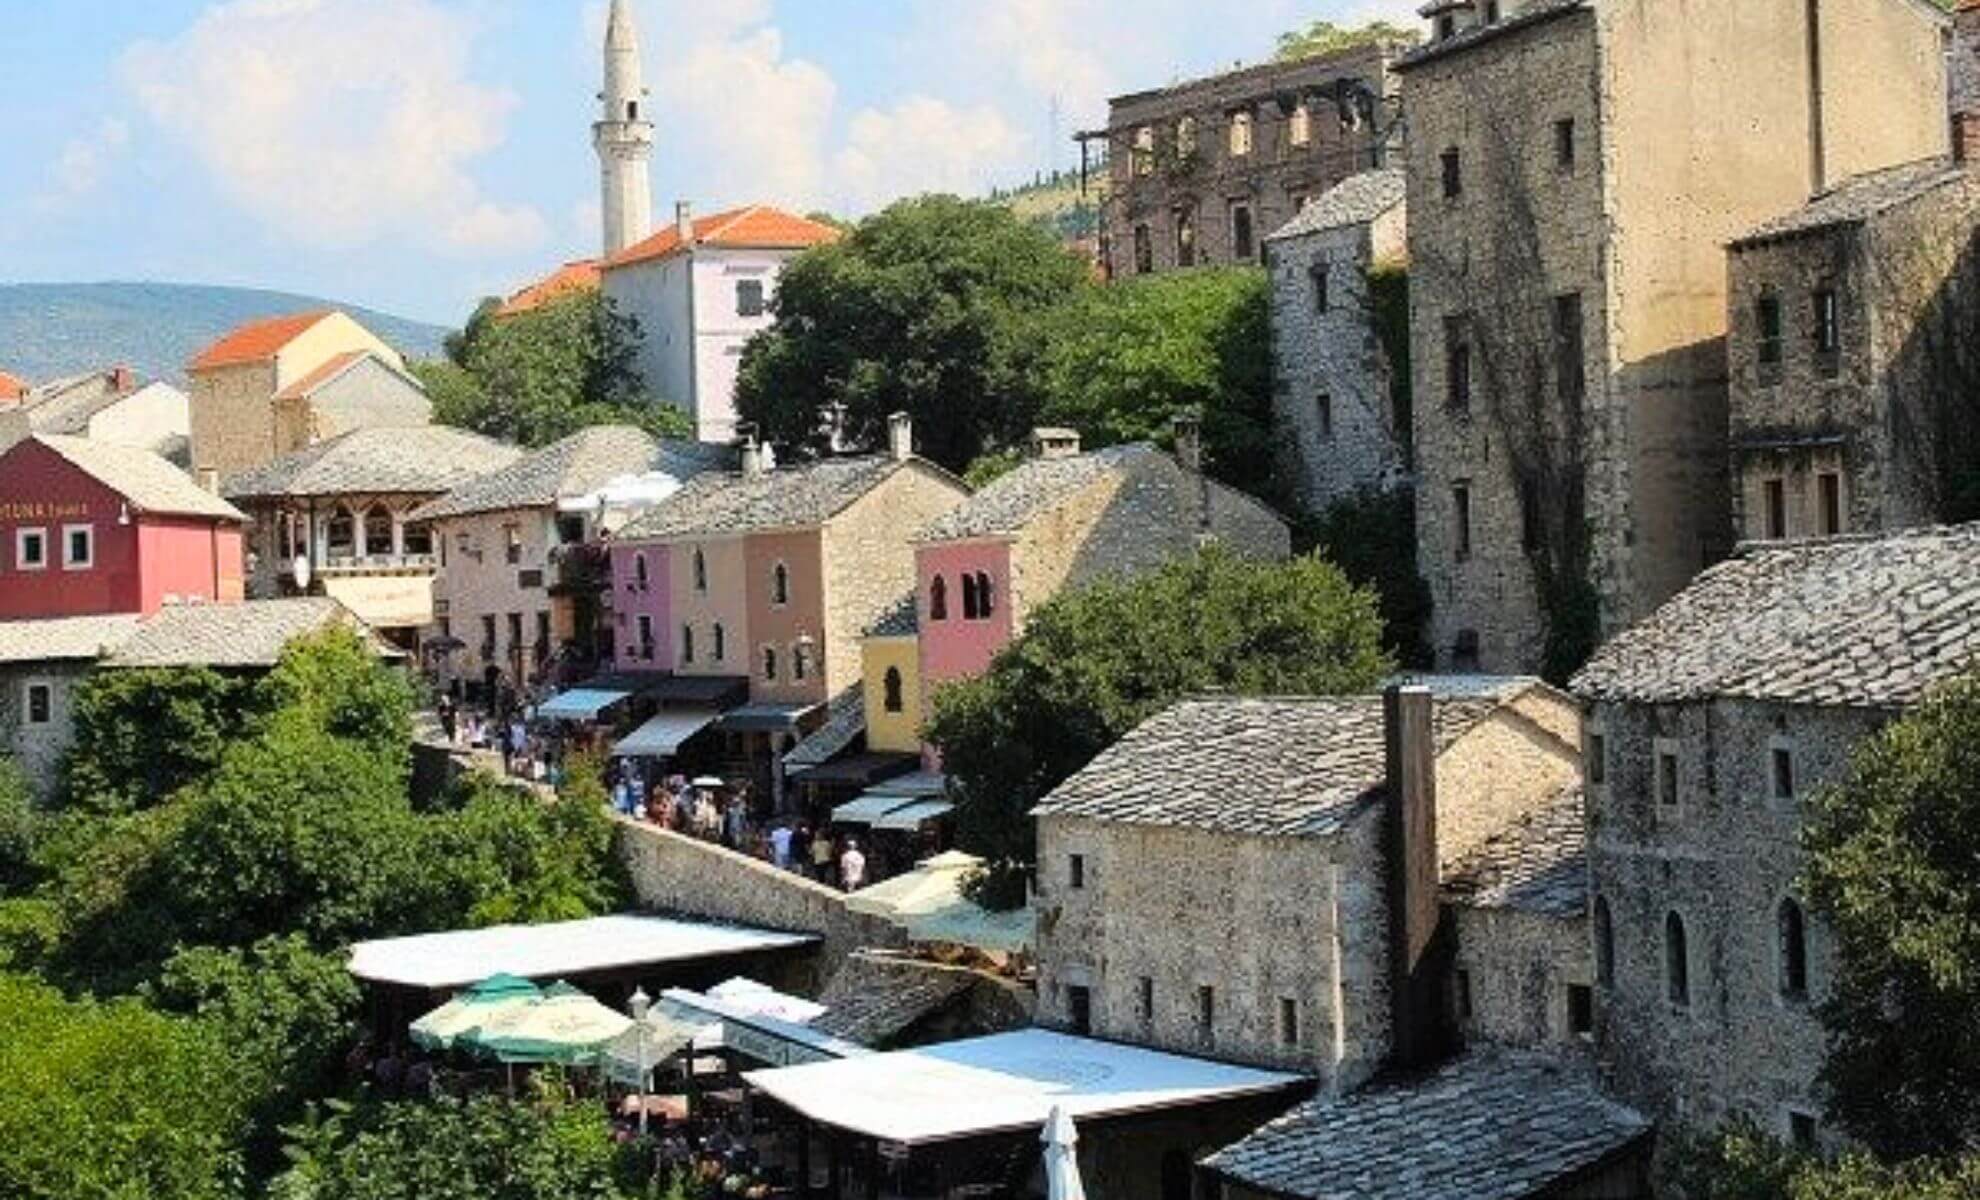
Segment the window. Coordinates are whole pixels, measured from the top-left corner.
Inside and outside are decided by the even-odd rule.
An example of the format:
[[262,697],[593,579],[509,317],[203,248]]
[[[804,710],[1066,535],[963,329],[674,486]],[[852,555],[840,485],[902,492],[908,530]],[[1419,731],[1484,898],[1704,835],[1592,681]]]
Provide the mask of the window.
[[1765,538],[1772,540],[1784,539],[1787,535],[1787,523],[1785,489],[1785,481],[1781,479],[1770,479],[1763,483]]
[[778,668],[777,650],[773,647],[765,647],[763,651],[763,659],[762,666],[764,679],[770,681],[777,680]]
[[1279,1033],[1282,1046],[1289,1047],[1297,1047],[1300,1042],[1300,1031],[1299,1010],[1297,1000],[1289,997],[1281,997],[1279,1001]]
[[1840,350],[1839,314],[1837,294],[1832,287],[1816,290],[1812,297],[1814,324],[1814,347],[1817,354],[1823,356],[1835,356]]
[[1178,207],[1173,212],[1175,230],[1177,266],[1186,268],[1193,267],[1196,262],[1196,244],[1194,224],[1194,210],[1186,207]]
[[1455,1017],[1460,1021],[1469,1021],[1474,1015],[1470,972],[1466,969],[1460,968],[1454,971],[1452,979],[1452,1001]]
[[1079,1036],[1085,1036],[1091,1032],[1091,1005],[1090,988],[1080,985],[1072,985],[1067,988],[1069,1025],[1072,1033]]
[[641,614],[637,617],[638,653],[641,658],[651,660],[654,653],[653,620],[650,614]]
[[[426,556],[434,553],[435,545],[430,526],[422,525],[406,526],[401,534],[404,554]],[[444,543],[441,543],[441,552],[444,556]]]
[[1471,348],[1468,337],[1468,320],[1459,316],[1446,318],[1444,323],[1446,371],[1446,400],[1449,407],[1459,410],[1468,410],[1471,400]]
[[1194,116],[1184,115],[1175,124],[1175,151],[1179,160],[1186,160],[1197,152],[1197,124]]
[[1136,274],[1151,274],[1154,268],[1151,230],[1147,224],[1141,223],[1134,226],[1133,235],[1134,268]]
[[979,618],[986,620],[992,617],[994,610],[993,584],[986,572],[976,572],[975,577]]
[[1572,171],[1576,161],[1576,124],[1573,118],[1561,118],[1554,123],[1555,166],[1564,171]]
[[794,680],[801,681],[805,680],[810,672],[810,652],[807,646],[801,643],[794,646],[791,653],[792,665],[792,676]]
[[711,659],[716,662],[726,661],[726,630],[722,623],[718,622],[712,627],[711,650]]
[[900,713],[904,710],[903,679],[900,670],[895,667],[888,667],[884,677],[884,708],[887,713]]
[[1460,151],[1454,147],[1444,150],[1440,157],[1442,194],[1448,201],[1460,198],[1463,192],[1462,159]]
[[626,109],[628,121],[637,121],[639,118],[639,101],[633,100],[627,103]]
[[1793,751],[1788,747],[1777,745],[1770,749],[1770,775],[1772,797],[1777,800],[1793,800],[1796,796],[1796,783]]
[[1206,1043],[1214,1039],[1215,1012],[1215,989],[1209,985],[1202,985],[1197,988],[1197,1030],[1199,1038]]
[[1680,801],[1679,776],[1679,759],[1675,749],[1660,746],[1656,752],[1654,771],[1657,797],[1660,805],[1667,808],[1676,808]]
[[1229,152],[1232,157],[1248,156],[1253,150],[1254,141],[1253,114],[1247,110],[1240,110],[1230,114],[1229,135]]
[[1331,312],[1330,275],[1329,265],[1324,262],[1315,262],[1308,271],[1312,281],[1315,311],[1322,314]]
[[939,575],[933,579],[930,588],[930,606],[929,613],[931,621],[947,621],[947,585],[944,577]]
[[1800,905],[1792,897],[1781,900],[1777,914],[1779,982],[1780,992],[1784,999],[1798,1002],[1806,999],[1808,992],[1808,959],[1805,915]]
[[696,651],[694,633],[694,628],[690,625],[684,624],[681,629],[681,644],[680,659],[683,664],[694,664]]
[[1435,27],[1436,40],[1446,40],[1455,35],[1456,31],[1455,17],[1445,14],[1438,17]]
[[1289,140],[1291,145],[1298,147],[1307,146],[1311,141],[1311,113],[1309,107],[1305,102],[1301,102],[1293,110],[1289,118]]
[[1469,670],[1476,671],[1480,660],[1480,636],[1475,628],[1461,628],[1456,633],[1453,640],[1452,659],[1453,669],[1461,671]]
[[1778,367],[1782,360],[1782,313],[1780,301],[1776,294],[1769,290],[1762,292],[1756,303],[1757,361],[1763,367]]
[[1132,174],[1137,177],[1146,177],[1152,175],[1154,170],[1154,149],[1155,135],[1152,127],[1144,126],[1136,130],[1130,156]]
[[1840,475],[1836,472],[1820,472],[1817,476],[1819,533],[1826,538],[1839,535],[1843,529],[1840,492]]
[[520,562],[522,555],[522,542],[520,526],[514,524],[508,524],[504,526],[506,563],[515,564]]
[[1333,414],[1331,396],[1323,392],[1316,399],[1316,411],[1321,439],[1331,439],[1333,435]]
[[46,530],[39,528],[23,528],[17,530],[15,561],[17,570],[40,570],[46,568],[48,556]]
[[484,614],[481,618],[482,631],[483,637],[481,650],[484,659],[493,659],[496,654],[496,617],[492,614]]
[[1585,395],[1585,358],[1582,297],[1578,292],[1556,297],[1553,304],[1553,322],[1556,387],[1557,395],[1564,406],[1579,407]]
[[1082,890],[1085,885],[1085,859],[1083,854],[1071,854],[1068,858],[1068,877],[1069,887],[1073,890]]
[[646,557],[643,553],[637,553],[634,558],[634,585],[639,590],[647,590],[649,583],[649,569]]
[[1500,19],[1501,13],[1500,0],[1485,0],[1483,8],[1483,23],[1488,24],[1496,23]]
[[1231,241],[1233,258],[1237,260],[1250,260],[1256,257],[1256,247],[1253,235],[1252,213],[1247,204],[1234,204],[1231,209]]
[[784,606],[790,602],[790,585],[789,570],[784,563],[779,562],[774,566],[772,574],[772,603],[777,606]]
[[1531,553],[1541,545],[1544,533],[1540,503],[1534,489],[1522,481],[1518,487],[1521,522],[1521,549]]
[[1567,1011],[1569,1032],[1572,1036],[1584,1038],[1592,1037],[1594,1028],[1593,997],[1592,989],[1586,984],[1568,984],[1567,989]]
[[330,559],[350,558],[356,555],[356,520],[349,511],[340,507],[332,512],[326,523],[326,554]]
[[967,621],[977,620],[980,612],[978,598],[977,575],[965,572],[961,577],[963,593],[963,618]]
[[1593,913],[1593,931],[1595,943],[1595,958],[1597,981],[1604,988],[1614,987],[1615,978],[1615,952],[1613,928],[1610,910],[1605,897],[1598,897],[1594,900]]
[[1587,737],[1586,772],[1589,784],[1600,786],[1606,783],[1607,748],[1605,732],[1590,732]]
[[1805,1112],[1790,1111],[1788,1117],[1790,1142],[1793,1147],[1805,1153],[1814,1153],[1818,1148],[1818,1125],[1816,1116]]
[[766,309],[764,282],[757,279],[744,279],[736,282],[735,289],[736,314],[740,317],[754,318],[762,316]]
[[25,688],[24,704],[25,716],[25,723],[31,725],[46,725],[53,721],[53,692],[52,685],[45,683],[28,683]]
[[536,612],[535,627],[535,647],[539,660],[543,659],[548,653],[552,639],[550,615],[548,610]]
[[1154,1012],[1154,984],[1151,976],[1139,976],[1137,983],[1137,1017],[1144,1024],[1152,1023]]
[[388,556],[393,553],[393,531],[390,513],[381,505],[375,505],[366,511],[364,519],[364,555],[373,557]]
[[701,548],[696,548],[693,555],[692,564],[692,574],[694,587],[697,592],[704,593],[708,592],[708,575],[705,556]]
[[93,567],[93,525],[64,525],[64,568],[68,570],[81,570]]
[[1681,917],[1674,912],[1666,915],[1664,932],[1665,968],[1667,998],[1675,1007],[1688,1008],[1691,1002],[1691,992],[1689,984],[1689,963],[1686,927]]
[[1454,485],[1452,489],[1454,512],[1455,555],[1458,561],[1466,561],[1472,553],[1471,500],[1469,484],[1463,481]]
[[521,613],[512,612],[508,614],[506,619],[508,646],[509,651],[513,654],[521,652],[523,644],[523,619]]

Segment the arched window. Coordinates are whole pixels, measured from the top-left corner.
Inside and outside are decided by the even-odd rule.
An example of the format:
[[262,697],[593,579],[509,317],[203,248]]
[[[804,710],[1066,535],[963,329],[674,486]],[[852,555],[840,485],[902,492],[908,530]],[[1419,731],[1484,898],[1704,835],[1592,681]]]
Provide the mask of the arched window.
[[781,606],[789,603],[790,593],[790,583],[788,567],[780,561],[774,566],[772,576],[772,598],[773,604]]
[[326,555],[333,559],[354,557],[356,553],[356,522],[354,516],[346,509],[339,507],[333,511],[327,521],[326,540]]
[[718,622],[713,626],[712,635],[712,660],[719,662],[724,661],[726,657],[726,633],[724,625]]
[[1594,902],[1593,917],[1597,982],[1605,988],[1614,987],[1615,951],[1612,921],[1609,907],[1604,897],[1597,897]]
[[634,576],[636,585],[639,590],[646,590],[649,583],[649,569],[647,559],[644,553],[637,553],[634,557]]
[[390,556],[393,552],[393,531],[391,513],[381,504],[374,504],[366,513],[364,521],[364,553],[368,556]]
[[904,710],[903,687],[903,680],[900,670],[895,667],[888,667],[884,677],[884,701],[885,711],[889,713],[900,713]]
[[1806,999],[1808,991],[1807,943],[1805,914],[1794,898],[1785,898],[1780,903],[1777,914],[1779,946],[1779,986],[1783,997],[1792,1000]]
[[966,572],[961,576],[963,596],[963,619],[968,620],[977,620],[980,614],[977,579],[975,574]]
[[683,624],[681,632],[681,647],[680,658],[683,663],[694,663],[695,656],[694,632],[692,626]]
[[627,102],[627,121],[639,121],[639,104],[637,100],[632,100]]
[[1677,1007],[1690,1007],[1691,993],[1689,983],[1689,963],[1687,933],[1683,919],[1675,911],[1667,914],[1665,921],[1665,968],[1668,1000]]
[[763,675],[765,679],[774,681],[777,677],[778,664],[777,659],[777,652],[775,647],[766,646],[763,651]]
[[802,681],[808,677],[810,665],[810,658],[808,649],[803,643],[793,646],[791,653],[792,665],[792,675],[795,680]]
[[694,551],[693,560],[693,583],[696,591],[705,593],[708,589],[708,577],[705,557],[702,549],[698,548]]
[[978,616],[982,619],[988,619],[994,611],[992,582],[987,573],[979,572],[975,576],[977,595]]
[[931,621],[945,621],[947,617],[947,588],[945,578],[939,575],[933,579],[930,589],[929,613]]

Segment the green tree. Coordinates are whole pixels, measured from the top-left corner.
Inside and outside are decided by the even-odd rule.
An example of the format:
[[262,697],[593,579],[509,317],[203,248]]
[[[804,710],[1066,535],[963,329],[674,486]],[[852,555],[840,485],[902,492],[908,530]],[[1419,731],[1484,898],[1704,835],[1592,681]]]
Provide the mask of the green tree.
[[1434,667],[1434,654],[1427,640],[1434,599],[1428,584],[1418,572],[1414,493],[1404,488],[1390,491],[1368,488],[1334,502],[1316,518],[1303,521],[1297,531],[1297,540],[1311,544],[1314,552],[1338,565],[1353,582],[1371,588],[1377,596],[1384,625],[1384,648],[1402,664],[1419,670]]
[[27,1200],[226,1200],[241,1195],[241,1159],[237,1146],[244,1124],[243,1094],[225,1047],[199,1022],[161,1015],[130,999],[103,1003],[65,1000],[54,988],[15,976],[0,976],[0,1012],[6,1013],[6,1035],[0,1038],[0,1195]]
[[995,866],[981,897],[989,904],[1010,904],[1021,898],[1019,883],[1036,856],[1029,811],[1038,800],[1145,719],[1185,695],[1215,690],[1239,694],[1338,694],[1371,688],[1393,668],[1381,645],[1381,623],[1373,593],[1354,587],[1337,567],[1311,556],[1279,564],[1253,562],[1214,547],[1131,580],[1109,581],[1055,597],[1031,616],[1025,636],[1001,653],[986,674],[939,690],[928,734],[940,750],[959,803],[959,842]]
[[45,833],[47,819],[38,809],[26,776],[12,761],[0,758],[0,897],[24,893],[37,877],[37,849]]
[[1202,416],[1205,470],[1226,482],[1279,502],[1284,498],[1269,466],[1278,460],[1269,354],[1269,288],[1266,273],[1253,267],[1180,272],[1079,290],[1065,303],[1038,317],[1044,328],[1042,423],[1076,427],[1092,447],[1141,440],[1168,442],[1175,416],[1192,411]]
[[1715,1134],[1678,1140],[1668,1156],[1664,1191],[1686,1200],[1967,1200],[1980,1193],[1980,1157],[1951,1160],[1924,1159],[1889,1165],[1857,1152],[1832,1161],[1793,1151],[1742,1122]]
[[1804,829],[1806,898],[1834,934],[1835,972],[1821,1016],[1829,1035],[1824,1076],[1831,1113],[1850,1133],[1887,1157],[1980,1150],[1980,907],[1980,679],[1966,678],[1937,692],[1857,749],[1844,776],[1812,797]]
[[544,446],[592,424],[633,423],[662,436],[691,436],[691,423],[680,408],[648,401],[636,366],[641,336],[637,321],[616,311],[598,291],[566,295],[522,314],[496,318],[485,303],[448,347],[449,362],[418,364],[414,369],[433,400],[435,420],[530,447]]
[[920,452],[958,473],[987,450],[1018,444],[1038,412],[1037,356],[1040,327],[1032,318],[1088,284],[1088,269],[1049,237],[998,206],[931,195],[903,201],[860,223],[848,237],[797,256],[779,278],[774,324],[745,347],[737,393],[738,412],[770,440],[787,449],[822,452],[835,414],[842,414],[844,433],[855,443],[881,444],[888,415],[899,410],[913,415]]
[[203,667],[94,672],[77,687],[74,702],[75,739],[63,767],[63,792],[69,805],[97,812],[127,812],[155,805],[214,771],[228,742],[238,733],[247,701],[247,689],[241,682]]
[[1342,26],[1326,20],[1314,20],[1303,28],[1279,35],[1276,57],[1283,62],[1329,54],[1365,46],[1384,44],[1409,45],[1420,40],[1417,31],[1400,27],[1386,21],[1377,20],[1358,26]]
[[462,785],[459,808],[429,818],[427,859],[432,863],[447,894],[435,902],[446,911],[460,912],[466,924],[533,923],[578,918],[618,909],[628,900],[627,884],[613,848],[614,829],[595,773],[580,762],[572,764],[564,795],[547,802],[527,789],[485,774],[470,775]]

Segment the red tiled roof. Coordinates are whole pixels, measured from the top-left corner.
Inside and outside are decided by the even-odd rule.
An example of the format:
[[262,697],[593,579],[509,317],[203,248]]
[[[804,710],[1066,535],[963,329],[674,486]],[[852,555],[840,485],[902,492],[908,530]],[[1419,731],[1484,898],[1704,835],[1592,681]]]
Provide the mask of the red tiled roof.
[[534,310],[552,301],[569,295],[597,290],[600,286],[602,259],[586,259],[566,263],[550,275],[527,286],[510,295],[494,314],[498,317],[509,317]]
[[[801,249],[837,241],[841,235],[836,228],[768,206],[754,205],[693,220],[696,243],[731,248]],[[623,250],[604,264],[607,269],[664,258],[683,249],[677,226],[671,224],[645,240]]]
[[13,401],[21,399],[26,393],[29,386],[26,382],[15,376],[4,371],[0,371],[0,401]]
[[331,314],[327,309],[260,320],[240,326],[209,346],[190,362],[188,369],[194,371],[259,362],[273,357],[297,337]]

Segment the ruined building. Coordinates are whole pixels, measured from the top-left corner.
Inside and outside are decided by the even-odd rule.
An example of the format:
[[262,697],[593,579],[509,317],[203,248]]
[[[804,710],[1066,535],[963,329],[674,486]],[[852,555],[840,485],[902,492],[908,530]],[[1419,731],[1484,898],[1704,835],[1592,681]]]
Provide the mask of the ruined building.
[[1600,635],[1645,614],[1731,548],[1725,244],[1842,178],[1946,152],[1944,18],[1915,0],[1767,0],[1708,6],[1671,0],[1441,0],[1429,9],[1436,37],[1398,60],[1406,122],[1419,562],[1435,596],[1433,639],[1440,665],[1505,670],[1571,667]]

